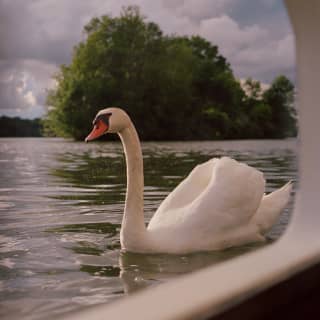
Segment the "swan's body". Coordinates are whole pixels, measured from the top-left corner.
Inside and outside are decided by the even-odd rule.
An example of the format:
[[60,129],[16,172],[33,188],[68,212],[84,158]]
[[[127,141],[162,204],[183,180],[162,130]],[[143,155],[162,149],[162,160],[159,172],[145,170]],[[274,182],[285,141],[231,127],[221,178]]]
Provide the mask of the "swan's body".
[[117,132],[123,144],[126,157],[127,169],[127,188],[125,209],[120,234],[121,245],[122,249],[133,252],[164,253],[185,253],[199,251],[215,250],[263,240],[266,232],[272,227],[287,204],[290,196],[291,188],[290,183],[268,195],[264,195],[265,181],[261,172],[247,165],[226,157],[220,159],[215,158],[195,167],[191,172],[162,203],[150,221],[147,229],[145,226],[143,208],[143,164],[141,148],[137,133],[128,115],[119,108],[109,108],[99,112],[96,119],[104,118],[103,122],[107,125],[103,132],[103,123],[97,124],[98,120],[94,121],[95,127],[86,140],[91,140],[106,132]]

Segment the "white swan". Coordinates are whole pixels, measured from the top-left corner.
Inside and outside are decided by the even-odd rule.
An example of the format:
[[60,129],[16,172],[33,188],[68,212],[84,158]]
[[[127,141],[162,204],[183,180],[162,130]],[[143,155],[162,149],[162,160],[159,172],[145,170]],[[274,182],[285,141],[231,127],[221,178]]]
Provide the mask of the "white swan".
[[146,253],[185,253],[198,251],[217,250],[246,243],[264,240],[264,235],[274,224],[290,198],[291,182],[268,195],[264,195],[265,181],[261,172],[247,165],[226,157],[220,159],[215,158],[195,167],[187,177],[170,193],[157,210],[146,228],[144,220],[143,205],[143,190],[144,186],[142,153],[138,136],[134,126],[129,117],[124,111],[118,108],[107,108],[99,112],[93,122],[94,126],[86,141],[92,140],[107,132],[118,133],[123,144],[127,166],[127,187],[125,209],[120,234],[121,248],[127,251]]

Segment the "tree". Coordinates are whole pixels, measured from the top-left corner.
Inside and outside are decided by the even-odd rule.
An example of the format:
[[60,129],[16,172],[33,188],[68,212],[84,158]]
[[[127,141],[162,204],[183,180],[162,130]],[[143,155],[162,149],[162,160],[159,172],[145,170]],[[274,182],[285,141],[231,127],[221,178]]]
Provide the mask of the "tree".
[[18,117],[13,117],[13,118],[5,116],[0,116],[0,137],[38,137],[42,136],[42,127],[41,120],[37,118],[38,119],[22,119]]
[[[82,139],[90,128],[90,121],[102,106],[121,106],[130,114],[137,126],[142,139],[179,139],[212,138],[212,115],[206,111],[214,106],[219,109],[232,108],[232,91],[231,87],[236,83],[228,63],[218,52],[218,48],[200,37],[188,37],[165,36],[156,24],[145,21],[138,8],[133,6],[124,8],[119,17],[104,16],[92,19],[85,27],[86,40],[75,47],[71,65],[62,66],[56,78],[58,87],[48,93],[47,104],[51,107],[46,118],[46,127],[57,134]],[[199,121],[203,121],[205,127],[199,127]]]
[[73,137],[82,140],[91,128],[91,121],[100,108],[112,106],[119,106],[126,110],[138,128],[140,137],[144,140],[174,140],[240,138],[267,137],[270,132],[271,105],[274,101],[273,95],[267,95],[268,103],[262,98],[255,96],[260,89],[254,87],[257,83],[252,82],[252,96],[247,96],[234,76],[229,63],[219,52],[218,47],[198,36],[187,37],[163,34],[158,25],[147,21],[136,6],[130,6],[123,9],[119,17],[103,16],[99,18],[94,18],[84,27],[85,39],[74,48],[72,63],[61,66],[59,73],[55,77],[58,86],[49,92],[47,99],[48,111],[45,121],[45,130],[56,135]]
[[273,129],[271,135],[274,138],[282,138],[288,136],[295,136],[297,132],[295,111],[294,106],[294,86],[290,80],[283,75],[280,75],[273,81],[269,89],[264,92],[263,96],[265,103],[269,105],[271,109],[272,117],[272,123]]
[[239,136],[243,138],[249,138],[253,137],[258,138],[268,138],[272,129],[271,120],[272,122],[272,112],[270,106],[264,101],[263,96],[263,91],[260,82],[252,79],[248,77],[244,83],[243,87],[246,94],[243,100],[243,112],[241,112],[241,121],[237,127],[240,129]]

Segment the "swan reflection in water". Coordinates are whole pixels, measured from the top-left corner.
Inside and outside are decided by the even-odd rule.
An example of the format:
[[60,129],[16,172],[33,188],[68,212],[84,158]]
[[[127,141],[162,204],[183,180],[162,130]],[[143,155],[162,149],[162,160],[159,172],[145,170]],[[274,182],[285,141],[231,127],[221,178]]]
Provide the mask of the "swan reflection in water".
[[[238,247],[235,247],[219,251],[203,252],[194,253],[183,255],[161,254],[144,254],[120,251],[119,249],[105,253],[92,251],[92,248],[78,247],[72,249],[77,253],[83,253],[78,258],[80,265],[80,271],[88,273],[95,277],[101,277],[111,279],[115,288],[117,288],[117,293],[125,294],[129,294],[144,288],[162,283],[177,277],[227,260],[248,252],[258,249],[267,244],[259,242]],[[268,244],[276,240],[268,240]]]
[[[259,242],[217,251],[199,252],[188,254],[172,255],[174,254],[145,254],[120,251],[120,245],[119,232],[120,224],[105,223],[68,224],[48,230],[48,231],[61,234],[64,239],[70,241],[72,244],[71,250],[74,252],[77,263],[80,267],[80,271],[84,272],[92,276],[92,286],[94,289],[97,285],[97,278],[101,282],[99,286],[109,286],[114,297],[124,294],[129,294],[146,287],[156,285],[177,277],[227,260],[237,256],[258,249],[277,240],[271,236],[267,238],[267,242]],[[101,281],[102,278],[107,281],[104,285]],[[103,239],[99,246],[99,239]],[[108,294],[111,292],[107,290]]]
[[[180,275],[196,271],[205,267],[225,261],[241,254],[255,250],[267,244],[265,243],[256,243],[248,245],[214,252],[201,252],[184,255],[152,254],[143,254],[127,252],[120,252],[119,259],[119,277],[121,280],[123,285],[124,293],[128,294],[149,286],[165,282]],[[272,240],[268,240],[269,244]]]

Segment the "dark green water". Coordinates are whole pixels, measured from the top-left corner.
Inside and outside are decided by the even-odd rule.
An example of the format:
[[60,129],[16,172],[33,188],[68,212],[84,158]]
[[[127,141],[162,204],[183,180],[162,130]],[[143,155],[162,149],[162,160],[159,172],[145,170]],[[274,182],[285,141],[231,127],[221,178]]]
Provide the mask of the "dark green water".
[[[142,288],[158,284],[188,272],[229,259],[243,253],[260,248],[256,244],[215,252],[176,256],[164,255],[145,255],[120,252],[119,233],[125,197],[125,164],[121,145],[117,143],[92,143],[88,144],[60,139],[9,139],[0,139],[0,319],[41,319],[53,314],[59,314],[84,306],[111,301]],[[291,180],[297,181],[296,140],[275,141],[235,141],[148,143],[143,144],[145,171],[145,216],[148,221],[161,201],[188,173],[195,165],[213,157],[227,155],[262,170],[267,178],[267,193]],[[270,241],[277,239],[284,231],[289,221],[292,203],[269,234]]]

